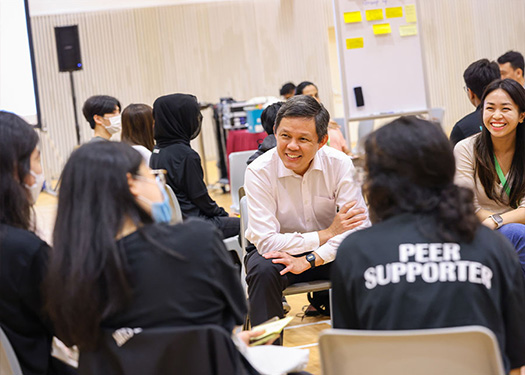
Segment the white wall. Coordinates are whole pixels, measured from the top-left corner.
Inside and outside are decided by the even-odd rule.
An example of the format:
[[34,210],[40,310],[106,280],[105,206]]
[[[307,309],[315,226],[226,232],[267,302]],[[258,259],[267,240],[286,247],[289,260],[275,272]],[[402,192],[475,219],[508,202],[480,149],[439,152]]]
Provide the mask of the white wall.
[[[133,102],[152,103],[155,98],[166,93],[187,92],[195,94],[200,100],[215,103],[223,96],[244,99],[261,95],[277,95],[280,85],[287,81],[311,80],[319,85],[321,99],[332,114],[340,114],[340,86],[335,75],[333,40],[329,33],[333,23],[332,0],[242,0],[195,2],[188,3],[181,0],[120,0],[106,1],[30,0],[43,121],[48,130],[45,136],[44,153],[53,175],[59,174],[61,165],[75,145],[73,118],[68,74],[58,72],[53,27],[78,23],[84,70],[75,73],[79,109],[88,96],[102,93],[117,96],[124,106]],[[525,52],[525,0],[418,0],[419,18],[431,105],[445,108],[445,128],[449,131],[456,121],[473,110],[463,90],[462,73],[470,63],[481,58],[495,59],[509,49]],[[81,117],[82,138],[88,140],[92,131]],[[130,9],[141,4],[148,6],[161,3],[170,5]],[[110,5],[119,9],[99,10]],[[213,149],[213,138],[206,143]],[[85,2],[90,4],[89,9],[81,7]]]
[[[48,130],[44,153],[48,158],[51,175],[56,176],[75,144],[73,113],[68,74],[58,72],[54,32],[54,26],[78,24],[83,64],[83,70],[74,73],[79,113],[83,102],[90,96],[96,94],[108,94],[119,98],[123,106],[139,102],[151,104],[158,96],[175,92],[193,93],[203,102],[217,103],[221,97],[229,96],[241,101],[256,96],[278,96],[278,90],[284,82],[310,80],[318,85],[321,98],[329,110],[333,109],[332,89],[328,51],[328,31],[332,18],[331,2],[315,0],[244,0],[162,6],[161,7],[33,16],[32,20],[43,120],[43,124]],[[91,138],[91,129],[80,115],[82,141]],[[47,143],[54,143],[60,157],[51,148]],[[209,147],[212,151],[215,145],[211,142]]]

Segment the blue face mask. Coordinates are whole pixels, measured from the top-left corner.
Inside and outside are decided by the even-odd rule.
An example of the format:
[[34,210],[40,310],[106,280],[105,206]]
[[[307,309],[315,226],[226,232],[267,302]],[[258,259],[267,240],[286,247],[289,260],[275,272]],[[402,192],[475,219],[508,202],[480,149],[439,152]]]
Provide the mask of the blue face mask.
[[164,198],[163,202],[153,202],[151,206],[151,211],[152,217],[156,223],[170,223],[172,216],[172,208],[171,208],[168,196],[164,189],[161,189]]
[[[153,219],[156,223],[170,223],[172,216],[172,210],[167,193],[160,183],[157,180],[156,183],[160,190],[163,197],[163,202],[154,202],[142,196],[138,196],[138,199],[142,200],[151,206],[151,215]],[[154,182],[152,180],[142,179],[145,181],[149,181]]]

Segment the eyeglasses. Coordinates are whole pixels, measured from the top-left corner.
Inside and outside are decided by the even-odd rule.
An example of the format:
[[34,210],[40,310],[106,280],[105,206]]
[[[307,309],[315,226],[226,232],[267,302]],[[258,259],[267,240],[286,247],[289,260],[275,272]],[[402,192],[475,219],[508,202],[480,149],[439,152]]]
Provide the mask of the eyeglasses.
[[166,185],[166,180],[167,170],[163,169],[154,169],[149,172],[154,175],[156,180],[160,183],[161,183],[163,187]]
[[[150,173],[155,176],[155,178],[156,182],[160,184],[162,188],[165,188],[166,184],[166,179],[167,171],[164,169],[153,169],[155,170],[150,170]],[[135,178],[146,181],[147,182],[152,182],[152,180],[140,175],[136,175]]]
[[464,91],[468,94],[469,89],[468,88],[467,86],[463,86]]

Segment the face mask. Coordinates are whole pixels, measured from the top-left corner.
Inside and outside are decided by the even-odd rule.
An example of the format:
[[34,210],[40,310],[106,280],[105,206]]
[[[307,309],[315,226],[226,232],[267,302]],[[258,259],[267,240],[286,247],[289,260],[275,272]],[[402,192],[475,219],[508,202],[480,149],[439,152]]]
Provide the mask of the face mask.
[[105,126],[106,130],[112,135],[120,131],[121,129],[121,115],[119,115],[112,117],[108,118],[110,122],[110,124],[109,126]]
[[31,196],[30,202],[32,205],[35,204],[42,189],[44,181],[45,181],[45,177],[43,173],[37,174],[30,170],[30,174],[35,178],[35,182],[34,184],[30,186],[24,183],[24,187],[30,192]]
[[170,223],[172,215],[172,211],[169,200],[168,196],[165,190],[157,181],[153,181],[142,177],[143,181],[155,183],[159,188],[163,197],[163,202],[153,202],[147,198],[140,196],[138,198],[151,206],[151,215],[153,219],[156,223]]

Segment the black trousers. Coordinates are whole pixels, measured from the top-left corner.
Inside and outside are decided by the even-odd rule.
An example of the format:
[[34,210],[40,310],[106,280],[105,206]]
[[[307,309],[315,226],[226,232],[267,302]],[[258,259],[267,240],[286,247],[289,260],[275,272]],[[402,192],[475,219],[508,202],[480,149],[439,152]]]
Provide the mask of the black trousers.
[[217,226],[223,235],[223,239],[229,238],[240,234],[240,218],[237,217],[221,216],[211,218],[205,218],[212,222],[216,226]]
[[290,273],[284,275],[280,275],[280,271],[284,269],[285,265],[272,263],[272,259],[265,259],[255,249],[246,255],[245,262],[247,274],[246,279],[248,285],[249,305],[249,309],[250,319],[252,326],[260,324],[275,316],[280,318],[284,317],[282,302],[282,291],[292,284],[302,282],[320,280],[330,280],[330,275],[331,263],[326,264],[306,271],[297,275]]

